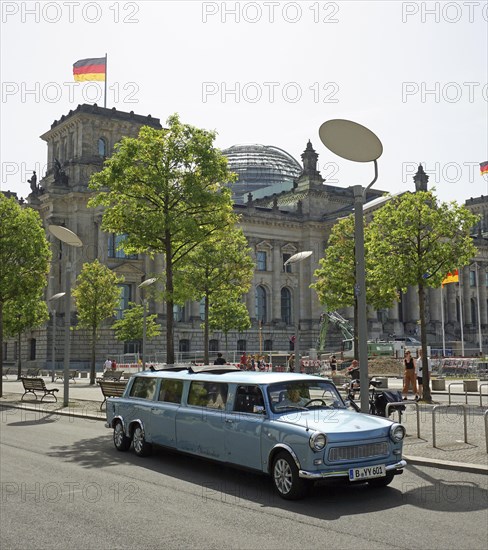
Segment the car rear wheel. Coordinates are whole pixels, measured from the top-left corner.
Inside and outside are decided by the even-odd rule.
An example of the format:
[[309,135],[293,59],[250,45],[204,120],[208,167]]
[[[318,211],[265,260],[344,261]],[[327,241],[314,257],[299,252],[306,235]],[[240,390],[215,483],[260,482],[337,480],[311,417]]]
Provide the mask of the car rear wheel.
[[373,479],[368,481],[368,485],[372,488],[379,488],[388,486],[392,481],[394,477],[394,475],[392,474],[388,474],[384,477]]
[[305,494],[309,486],[305,479],[300,478],[298,469],[293,459],[287,451],[280,451],[273,460],[272,476],[275,489],[282,498],[289,500],[294,500],[302,498]]
[[134,429],[133,438],[133,443],[134,451],[137,456],[144,457],[151,453],[151,445],[146,442],[144,434],[144,430],[139,425]]
[[129,448],[131,443],[131,439],[125,435],[122,423],[119,421],[117,421],[114,427],[113,437],[114,445],[118,451],[127,451]]

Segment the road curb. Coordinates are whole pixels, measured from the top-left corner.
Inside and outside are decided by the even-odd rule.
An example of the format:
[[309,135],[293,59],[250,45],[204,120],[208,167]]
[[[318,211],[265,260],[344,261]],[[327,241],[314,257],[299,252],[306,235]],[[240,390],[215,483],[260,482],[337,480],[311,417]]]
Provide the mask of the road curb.
[[0,401],[0,406],[2,405],[6,407],[47,414],[55,414],[65,416],[81,418],[93,420],[106,421],[106,416],[104,411],[102,416],[70,410],[44,408],[39,402],[38,406],[14,403],[7,401]]
[[407,465],[418,465],[458,471],[480,474],[488,474],[488,465],[485,466],[476,464],[462,463],[451,461],[412,456],[407,456],[403,455],[403,458],[407,461]]

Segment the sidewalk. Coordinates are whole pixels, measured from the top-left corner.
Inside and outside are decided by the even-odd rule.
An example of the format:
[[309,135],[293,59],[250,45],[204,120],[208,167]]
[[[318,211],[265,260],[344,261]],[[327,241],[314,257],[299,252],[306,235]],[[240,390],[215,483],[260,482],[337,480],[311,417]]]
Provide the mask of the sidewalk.
[[[452,403],[459,406],[439,409],[436,413],[435,433],[436,437],[436,448],[433,447],[433,433],[432,412],[434,405],[418,404],[420,438],[417,433],[417,405],[410,399],[402,416],[402,422],[408,431],[404,444],[404,457],[411,464],[421,464],[463,471],[472,471],[478,473],[488,473],[487,433],[488,427],[488,418],[486,414],[488,402],[488,387],[484,385],[483,409],[479,405],[479,399],[471,395],[468,400],[465,419],[461,404],[465,403],[465,392],[452,393]],[[55,403],[48,396],[42,404],[29,394],[21,401],[24,390],[21,382],[12,378],[3,380],[3,396],[0,400],[0,405],[38,412],[48,412],[102,421],[105,421],[105,406],[100,409],[103,398],[99,385],[90,386],[86,378],[69,382],[69,407],[63,408],[63,381],[51,383],[50,378],[44,378],[47,388],[60,388]],[[447,392],[433,392],[433,399],[438,404],[447,405]],[[389,379],[388,388],[394,390],[401,389],[401,380]],[[398,420],[398,413],[394,412],[390,418]],[[464,439],[464,428],[466,422],[467,443]]]

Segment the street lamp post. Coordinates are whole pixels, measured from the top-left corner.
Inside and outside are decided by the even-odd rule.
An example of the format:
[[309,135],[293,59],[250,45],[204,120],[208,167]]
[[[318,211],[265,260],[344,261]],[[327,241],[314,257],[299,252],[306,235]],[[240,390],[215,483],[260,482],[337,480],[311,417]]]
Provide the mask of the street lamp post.
[[[300,352],[300,285],[300,269],[297,265],[297,291],[295,297],[295,327],[294,362],[295,372],[299,372],[300,368],[300,360],[299,356]],[[311,251],[303,251],[293,255],[284,262],[284,266],[291,264],[298,263],[311,256],[313,252]]]
[[52,313],[53,317],[52,342],[52,383],[55,379],[55,352],[56,330],[56,310],[55,301],[64,296],[65,296],[65,292],[61,292],[52,296],[48,301],[53,302],[53,309]]
[[360,370],[360,381],[361,411],[365,413],[369,412],[369,387],[368,370],[366,289],[365,272],[363,207],[368,189],[376,182],[378,175],[377,159],[381,156],[383,149],[381,142],[375,134],[365,127],[352,121],[335,119],[323,123],[319,130],[319,136],[324,145],[332,152],[345,159],[357,162],[374,162],[375,179],[364,189],[360,185],[353,186],[355,219],[355,247],[356,281],[354,292],[357,300],[358,322],[358,355]]
[[[144,293],[143,301],[142,299],[143,305],[143,330],[142,353],[142,367],[145,371],[146,357],[146,341],[147,319],[147,299]],[[157,281],[157,278],[151,278],[144,281],[138,285],[139,289],[143,289],[151,285]]]
[[[71,264],[68,257],[65,263],[65,321],[64,344],[64,357],[63,380],[64,380],[63,389],[64,393],[63,398],[63,406],[66,407],[69,405],[69,377],[70,355],[70,335],[71,299]],[[65,227],[51,224],[48,228],[49,232],[64,243],[68,245],[68,251],[72,247],[81,247],[83,243],[75,233]]]

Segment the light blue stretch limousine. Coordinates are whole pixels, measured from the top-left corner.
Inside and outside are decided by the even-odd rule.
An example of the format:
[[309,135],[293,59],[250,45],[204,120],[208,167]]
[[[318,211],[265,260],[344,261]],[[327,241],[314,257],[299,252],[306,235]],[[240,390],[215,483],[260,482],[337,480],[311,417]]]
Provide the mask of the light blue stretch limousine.
[[137,456],[147,456],[153,444],[228,464],[260,471],[271,476],[276,492],[284,499],[297,499],[304,496],[309,486],[315,481],[331,479],[354,483],[365,482],[374,487],[387,486],[396,474],[401,474],[407,462],[401,458],[405,430],[403,426],[382,417],[359,413],[348,409],[333,383],[321,377],[291,373],[249,372],[226,366],[204,367],[178,367],[155,371],[143,371],[131,377],[122,397],[108,398],[106,427],[113,429],[113,441],[118,451],[128,451],[132,445]]

